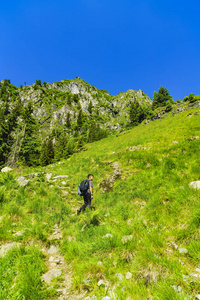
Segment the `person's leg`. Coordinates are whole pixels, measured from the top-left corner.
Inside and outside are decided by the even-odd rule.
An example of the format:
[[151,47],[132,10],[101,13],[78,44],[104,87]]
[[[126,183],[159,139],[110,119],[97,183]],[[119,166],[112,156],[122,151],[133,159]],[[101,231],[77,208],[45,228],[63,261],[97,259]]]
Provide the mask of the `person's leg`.
[[78,214],[79,212],[80,214],[81,210],[83,210],[83,212],[88,204],[88,199],[86,195],[84,195],[84,203],[77,211]]

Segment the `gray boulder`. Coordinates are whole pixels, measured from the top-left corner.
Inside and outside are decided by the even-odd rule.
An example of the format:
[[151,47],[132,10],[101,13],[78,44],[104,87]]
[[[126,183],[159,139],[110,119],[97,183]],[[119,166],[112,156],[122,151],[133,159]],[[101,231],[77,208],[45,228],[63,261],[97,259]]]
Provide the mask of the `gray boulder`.
[[200,189],[200,180],[198,181],[196,181],[189,183],[189,186],[194,189]]
[[6,173],[11,171],[13,170],[9,167],[5,167],[2,169],[1,170],[2,173]]

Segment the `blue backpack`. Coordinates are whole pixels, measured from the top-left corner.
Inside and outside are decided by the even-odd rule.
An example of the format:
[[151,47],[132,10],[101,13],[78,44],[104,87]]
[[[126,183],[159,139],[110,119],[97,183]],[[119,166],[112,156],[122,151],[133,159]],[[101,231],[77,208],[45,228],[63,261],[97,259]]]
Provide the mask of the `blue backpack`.
[[84,180],[79,184],[78,189],[78,195],[83,196],[85,195],[89,187],[89,180]]

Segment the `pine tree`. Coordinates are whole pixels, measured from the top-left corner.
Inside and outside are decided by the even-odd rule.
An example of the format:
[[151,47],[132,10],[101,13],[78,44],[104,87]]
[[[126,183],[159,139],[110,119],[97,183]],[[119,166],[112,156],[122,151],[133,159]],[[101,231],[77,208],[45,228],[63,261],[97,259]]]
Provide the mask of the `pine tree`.
[[78,128],[81,128],[83,124],[83,115],[82,110],[80,110],[77,118],[77,124]]
[[46,146],[47,159],[47,163],[50,164],[53,162],[54,156],[54,148],[52,139],[49,139]]
[[45,140],[42,145],[41,153],[40,158],[40,164],[41,166],[45,166],[48,165],[47,149],[47,144]]
[[71,117],[70,119],[70,113],[69,112],[67,113],[66,126],[67,128],[71,128],[71,119],[70,121]]
[[134,100],[131,104],[130,108],[129,113],[130,122],[132,126],[137,126],[139,123],[140,109],[141,111],[139,103],[137,100]]
[[65,133],[62,133],[58,138],[58,139],[55,146],[54,154],[54,158],[57,162],[58,161],[61,159],[65,157],[65,153],[68,142],[68,139]]
[[162,107],[167,105],[168,104],[169,106],[169,103],[173,103],[173,100],[170,94],[169,93],[169,92],[165,87],[161,86],[158,91],[157,93],[155,90],[153,97],[153,101],[152,108],[154,109],[158,107]]
[[20,160],[22,161],[26,164],[30,166],[31,165],[35,165],[39,164],[40,152],[40,146],[41,142],[38,140],[37,136],[38,130],[38,126],[36,120],[32,114],[33,112],[32,104],[29,102],[27,107],[24,110],[23,115],[23,119],[25,123],[25,135],[22,142],[20,153],[19,152]]
[[90,102],[88,107],[88,111],[91,115],[92,113],[93,105],[91,101]]

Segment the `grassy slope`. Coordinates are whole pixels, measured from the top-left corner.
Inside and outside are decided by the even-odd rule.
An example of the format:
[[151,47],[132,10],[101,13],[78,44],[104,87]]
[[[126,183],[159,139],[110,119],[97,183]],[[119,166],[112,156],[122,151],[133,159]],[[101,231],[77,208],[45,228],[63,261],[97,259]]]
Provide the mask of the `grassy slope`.
[[[89,296],[94,294],[100,299],[105,295],[113,292],[117,299],[162,299],[189,299],[200,291],[200,282],[190,275],[199,265],[200,241],[200,205],[199,198],[200,192],[189,188],[189,182],[200,179],[200,160],[199,155],[200,139],[190,139],[191,136],[200,136],[200,115],[190,115],[187,111],[176,116],[169,115],[164,119],[151,122],[147,125],[142,125],[118,136],[111,136],[101,141],[87,145],[88,150],[72,157],[61,164],[47,167],[36,171],[51,172],[56,175],[68,174],[68,181],[63,185],[58,182],[45,182],[43,178],[35,179],[25,188],[18,188],[14,180],[15,175],[9,174],[1,177],[0,199],[2,220],[0,224],[1,228],[0,235],[2,242],[10,241],[18,241],[27,246],[14,256],[12,271],[3,278],[3,296],[11,295],[12,299],[18,299],[8,287],[13,284],[19,270],[18,264],[20,259],[30,260],[28,244],[49,244],[48,237],[52,231],[55,224],[60,223],[63,230],[63,240],[59,243],[66,260],[73,266],[74,274],[74,289],[79,290],[84,288],[83,279],[90,279],[90,289]],[[90,172],[94,174],[94,203],[96,207],[95,213],[88,211],[77,217],[75,213],[77,208],[81,205],[80,198],[77,194],[78,183]],[[122,179],[115,182],[114,190],[104,195],[98,187],[99,183],[114,171],[106,161],[119,162],[123,171]],[[52,292],[46,290],[35,273],[32,284],[34,288],[29,299],[42,299],[46,296],[57,299]],[[22,272],[21,279],[15,280],[20,287],[21,295],[26,295],[26,287],[23,283],[32,269],[27,267],[28,271]],[[127,272],[131,272],[133,276],[130,280],[119,280],[115,275],[120,272],[125,276]],[[103,287],[98,287],[97,283],[99,279],[110,282],[108,291]],[[36,270],[38,274],[44,272],[45,268],[42,264],[42,254]],[[10,253],[2,261],[4,273],[11,258]],[[16,170],[17,176],[37,170],[34,169]],[[123,244],[121,238],[132,234],[132,240]],[[189,250],[187,254],[180,254],[176,246]],[[172,285],[183,287],[181,293],[176,293]],[[23,236],[15,237],[13,233],[23,229]],[[138,146],[133,152],[126,149],[134,146]],[[108,233],[113,235],[109,238],[101,238]],[[38,250],[34,248],[33,255],[38,256]],[[68,237],[74,237],[70,242]],[[189,113],[197,111],[192,109]]]

